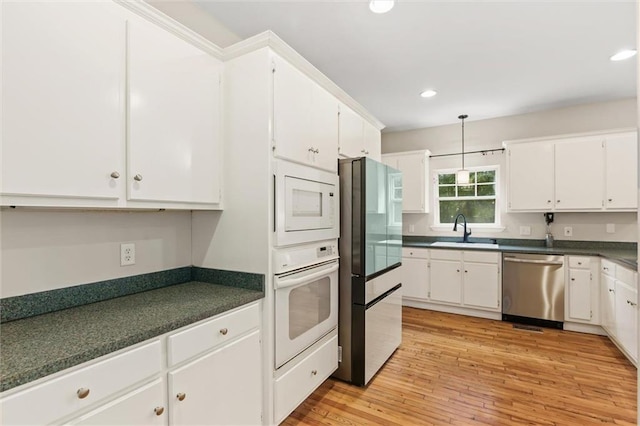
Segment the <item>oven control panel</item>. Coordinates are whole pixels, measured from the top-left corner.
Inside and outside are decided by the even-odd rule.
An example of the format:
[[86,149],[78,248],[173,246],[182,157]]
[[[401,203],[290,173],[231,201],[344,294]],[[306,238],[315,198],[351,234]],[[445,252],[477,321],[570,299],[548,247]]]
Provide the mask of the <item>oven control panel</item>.
[[273,265],[275,274],[283,273],[289,271],[301,268],[334,259],[338,259],[338,244],[337,240],[327,240],[318,242],[282,248],[274,248]]

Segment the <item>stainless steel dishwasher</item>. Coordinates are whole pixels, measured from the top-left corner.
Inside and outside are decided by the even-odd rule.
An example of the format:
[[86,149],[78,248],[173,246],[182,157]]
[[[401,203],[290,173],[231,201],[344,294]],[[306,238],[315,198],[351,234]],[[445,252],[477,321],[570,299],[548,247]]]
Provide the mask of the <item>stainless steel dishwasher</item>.
[[564,255],[521,254],[503,253],[502,313],[503,320],[508,321],[562,329],[564,318]]

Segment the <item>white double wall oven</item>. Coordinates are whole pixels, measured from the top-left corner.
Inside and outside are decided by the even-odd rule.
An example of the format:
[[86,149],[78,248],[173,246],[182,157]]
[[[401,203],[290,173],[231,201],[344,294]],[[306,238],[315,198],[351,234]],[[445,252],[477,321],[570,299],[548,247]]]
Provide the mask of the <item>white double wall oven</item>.
[[337,174],[282,160],[274,160],[274,222],[273,279],[275,295],[275,369],[278,369],[338,327],[338,284],[339,256],[338,251],[339,221],[339,184]]

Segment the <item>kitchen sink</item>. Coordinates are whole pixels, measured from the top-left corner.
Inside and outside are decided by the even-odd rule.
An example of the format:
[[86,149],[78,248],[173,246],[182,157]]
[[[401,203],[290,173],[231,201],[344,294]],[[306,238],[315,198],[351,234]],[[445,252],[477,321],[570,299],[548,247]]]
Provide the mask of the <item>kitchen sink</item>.
[[435,242],[431,244],[431,247],[441,247],[464,248],[475,248],[480,249],[485,248],[490,249],[496,249],[500,246],[497,244],[488,243],[460,242],[444,242],[438,241],[440,242]]

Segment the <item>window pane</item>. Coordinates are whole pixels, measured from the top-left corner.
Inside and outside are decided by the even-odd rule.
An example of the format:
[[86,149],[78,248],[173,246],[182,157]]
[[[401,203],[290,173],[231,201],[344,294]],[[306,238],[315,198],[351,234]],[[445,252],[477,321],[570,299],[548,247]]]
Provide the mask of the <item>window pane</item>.
[[492,171],[483,171],[477,172],[477,181],[478,183],[482,183],[495,182],[495,170],[490,170]]
[[469,183],[475,183],[476,181],[476,172],[470,172],[470,178]]
[[460,213],[464,214],[468,223],[495,223],[495,200],[440,200],[440,223],[453,223],[457,214]]
[[491,196],[495,195],[495,184],[479,184],[477,188],[478,188],[478,196]]
[[459,186],[458,189],[458,195],[459,197],[468,196],[475,196],[475,185],[470,185],[466,186]]
[[455,184],[455,175],[456,174],[453,173],[449,174],[439,174],[438,177],[439,181],[437,182],[440,184]]
[[442,197],[455,197],[455,186],[440,186],[439,189],[439,196]]

